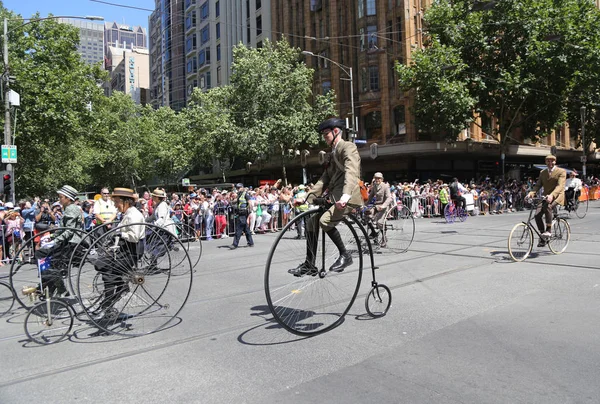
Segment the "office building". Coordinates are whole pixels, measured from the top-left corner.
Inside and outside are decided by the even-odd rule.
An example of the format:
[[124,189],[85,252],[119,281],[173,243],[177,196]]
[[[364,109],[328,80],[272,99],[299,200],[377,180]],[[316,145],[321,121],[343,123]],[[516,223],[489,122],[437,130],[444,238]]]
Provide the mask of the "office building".
[[271,0],[247,0],[243,1],[223,0],[187,0],[185,7],[185,43],[186,65],[186,90],[188,98],[196,86],[204,90],[216,86],[227,85],[230,81],[231,66],[233,61],[233,47],[240,44],[252,47],[261,47],[264,40],[271,38]]
[[[184,51],[184,0],[155,0],[155,9],[149,18],[149,44],[150,66],[150,92],[151,102],[154,107],[169,106],[178,111],[186,105],[186,63]],[[192,0],[185,0],[186,4]]]
[[134,101],[139,104],[146,104],[148,101],[146,92],[149,91],[149,53],[147,49],[124,49],[110,46],[107,53],[112,64],[110,73],[109,92],[116,91],[120,91],[131,96]]
[[101,23],[97,23],[85,20],[61,18],[57,20],[62,23],[66,23],[79,29],[80,37],[80,41],[77,48],[84,61],[90,64],[103,63],[104,57],[104,25]]

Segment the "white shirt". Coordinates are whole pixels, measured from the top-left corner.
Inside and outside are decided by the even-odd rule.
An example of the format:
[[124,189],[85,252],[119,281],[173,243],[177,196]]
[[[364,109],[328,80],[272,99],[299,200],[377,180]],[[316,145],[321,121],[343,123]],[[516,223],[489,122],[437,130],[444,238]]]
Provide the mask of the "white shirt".
[[154,209],[154,214],[156,219],[154,224],[165,229],[166,230],[174,234],[175,234],[175,226],[173,221],[170,216],[170,207],[165,201],[161,201]]
[[574,188],[574,191],[580,191],[582,188],[582,181],[578,178],[577,177],[573,178],[569,177],[566,181],[565,186],[565,190],[569,189],[570,188]]
[[122,217],[121,221],[117,228],[121,229],[120,234],[123,239],[129,242],[136,243],[145,237],[145,227],[142,225],[130,225],[136,223],[144,223],[144,217],[142,213],[136,208],[132,205],[125,213]]

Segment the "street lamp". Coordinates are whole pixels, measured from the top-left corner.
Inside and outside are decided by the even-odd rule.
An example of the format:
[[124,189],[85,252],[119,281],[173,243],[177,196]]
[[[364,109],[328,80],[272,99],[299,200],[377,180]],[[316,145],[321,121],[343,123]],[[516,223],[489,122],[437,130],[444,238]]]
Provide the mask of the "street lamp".
[[[3,37],[2,35],[3,47],[4,72],[1,78],[4,80],[5,114],[4,141],[4,145],[8,146],[12,145],[11,130],[10,103],[9,97],[10,91],[10,73],[8,55],[8,19],[4,17]],[[102,21],[105,19],[100,16],[51,16],[49,17],[27,19],[13,19],[21,21],[28,20],[25,23],[20,25],[19,28],[34,22],[42,21],[46,20],[64,18],[79,19],[83,19],[95,21]],[[14,204],[14,186],[13,184],[11,198]],[[8,171],[12,171],[12,165],[7,167]],[[12,175],[13,180],[14,182],[14,175]]]
[[355,136],[358,131],[358,124],[355,119],[354,99],[353,76],[352,71],[352,67],[343,65],[333,60],[322,55],[316,54],[312,52],[308,51],[302,51],[302,54],[312,56],[326,60],[333,64],[337,66],[345,73],[349,76],[349,79],[340,79],[342,80],[346,80],[350,81],[351,93],[351,105],[352,127],[352,132]]
[[583,106],[580,109],[581,118],[581,122],[582,128],[581,126],[582,146],[582,151],[583,155],[581,159],[582,160],[583,176],[583,180],[585,183],[586,179],[586,166],[587,154],[585,140],[585,126],[586,112],[586,108],[587,107]]

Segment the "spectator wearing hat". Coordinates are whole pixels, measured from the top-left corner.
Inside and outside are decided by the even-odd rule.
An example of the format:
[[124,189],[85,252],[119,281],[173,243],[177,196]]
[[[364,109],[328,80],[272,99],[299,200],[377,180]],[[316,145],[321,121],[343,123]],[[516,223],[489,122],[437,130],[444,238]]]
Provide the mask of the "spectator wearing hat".
[[[386,241],[384,225],[388,208],[391,206],[392,198],[389,185],[383,181],[383,174],[380,172],[375,172],[372,183],[369,191],[368,198],[369,203],[372,203],[373,207],[367,210],[366,213],[375,221],[376,227],[382,231],[383,239],[380,243],[380,247],[386,248]],[[376,234],[371,234],[372,237],[376,237]]]
[[116,249],[100,253],[95,263],[95,269],[102,274],[103,286],[102,299],[99,306],[93,314],[97,316],[96,320],[116,319],[118,311],[113,307],[121,298],[130,291],[126,274],[136,267],[138,260],[138,243],[145,238],[144,218],[143,214],[136,208],[136,196],[133,190],[128,188],[115,188],[112,195],[116,207],[122,215],[121,220],[117,227]]
[[241,183],[237,183],[236,188],[238,193],[234,205],[236,208],[237,217],[235,222],[236,230],[234,239],[230,249],[233,250],[237,248],[242,235],[245,234],[248,247],[254,247],[254,242],[250,230],[248,220],[248,208],[249,210],[247,192]]
[[[553,208],[558,205],[564,205],[565,196],[566,170],[556,166],[556,157],[553,155],[548,155],[545,159],[547,168],[542,170],[536,184],[529,193],[529,198],[534,197],[539,190],[543,188],[544,197],[542,203],[537,206],[535,217],[536,223],[541,234],[538,247],[544,247],[551,236],[552,212]],[[544,225],[544,217],[545,219],[545,228]]]
[[151,194],[154,208],[154,212],[151,218],[152,222],[156,225],[163,228],[169,232],[173,235],[176,235],[175,225],[171,217],[171,210],[166,200],[167,199],[167,195],[164,189],[156,188]]
[[113,202],[110,198],[110,193],[108,188],[101,188],[101,198],[96,201],[94,205],[93,212],[96,222],[96,226],[107,225],[101,228],[100,233],[101,234],[110,229],[111,225],[109,224],[116,220],[118,211]]
[[565,187],[565,191],[566,205],[567,209],[570,210],[574,207],[574,201],[578,199],[581,193],[582,186],[582,182],[578,177],[577,179],[578,174],[576,170],[572,170],[569,175],[569,178],[566,179]]

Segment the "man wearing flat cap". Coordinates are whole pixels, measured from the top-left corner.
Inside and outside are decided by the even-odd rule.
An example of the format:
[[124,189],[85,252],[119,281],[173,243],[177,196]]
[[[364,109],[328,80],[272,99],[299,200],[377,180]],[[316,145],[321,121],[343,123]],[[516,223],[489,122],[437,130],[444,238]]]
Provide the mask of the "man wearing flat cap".
[[[382,231],[383,238],[380,242],[380,247],[385,248],[386,246],[386,241],[384,225],[385,220],[388,209],[392,204],[392,198],[389,185],[383,181],[383,174],[377,171],[374,175],[371,187],[369,191],[368,201],[373,204],[373,208],[367,210],[367,214],[374,220],[376,227]],[[372,237],[376,237],[378,235],[371,235]]]
[[[556,166],[556,158],[553,154],[545,157],[547,168],[541,171],[540,175],[536,184],[528,195],[530,198],[535,196],[539,189],[543,188],[544,197],[543,202],[537,206],[535,217],[536,223],[541,234],[538,247],[544,247],[551,236],[552,212],[554,207],[558,205],[564,205],[565,196],[566,170]],[[545,226],[544,223],[543,217],[545,218]]]

